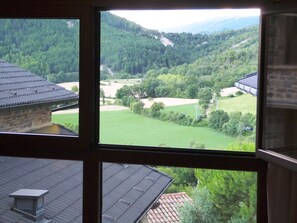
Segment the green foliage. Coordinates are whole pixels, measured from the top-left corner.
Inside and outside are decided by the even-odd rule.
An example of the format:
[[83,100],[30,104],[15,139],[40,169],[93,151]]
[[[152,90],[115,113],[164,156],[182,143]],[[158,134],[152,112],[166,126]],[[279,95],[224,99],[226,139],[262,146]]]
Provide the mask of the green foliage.
[[68,129],[72,130],[73,132],[78,133],[79,132],[79,128],[78,124],[70,123],[64,123],[63,126]]
[[209,120],[208,119],[209,126],[215,129],[221,130],[223,125],[229,121],[229,117],[227,113],[222,110],[218,110],[210,113]]
[[228,122],[223,125],[222,130],[225,133],[232,136],[237,136],[242,135],[245,133],[250,133],[253,131],[254,127],[256,124],[256,120],[255,116],[249,113],[247,113],[243,115],[242,114],[241,112],[233,112],[228,116],[230,117]]
[[152,117],[159,117],[161,113],[161,110],[163,110],[165,106],[163,102],[154,102],[151,106],[149,110]]
[[139,114],[141,114],[143,111],[144,107],[144,103],[141,101],[135,101],[137,102],[133,102],[131,105],[131,109],[134,113]]
[[[249,219],[245,222],[254,222],[256,211],[256,174],[251,172],[231,171],[214,170],[210,170],[196,169],[195,174],[198,180],[198,187],[204,187],[208,189],[210,193],[210,197],[215,207],[214,213],[218,218],[218,222],[235,222],[235,219]],[[241,144],[235,144],[227,148],[226,150],[235,151],[239,148],[243,151],[250,152],[254,151],[255,147],[253,143],[243,143]]]
[[192,188],[196,186],[197,184],[197,180],[195,176],[195,172],[193,168],[186,168],[168,167],[158,167],[157,170],[168,175],[173,178],[173,182],[171,186],[166,190],[166,193],[175,193],[183,191],[187,191],[188,193],[192,193]]
[[54,82],[74,81],[78,81],[79,61],[79,20],[51,19],[2,19],[0,22],[0,58],[1,58],[39,75],[45,78],[50,75],[48,79]]
[[179,210],[180,218],[180,222],[183,223],[215,223],[219,221],[217,221],[217,217],[215,214],[215,208],[213,203],[211,200],[211,195],[209,191],[206,187],[200,188],[201,187],[197,187],[193,190],[192,197],[192,202],[188,202],[183,205]]
[[78,93],[79,91],[79,89],[77,85],[73,85],[75,86],[72,86],[71,91],[75,93]]

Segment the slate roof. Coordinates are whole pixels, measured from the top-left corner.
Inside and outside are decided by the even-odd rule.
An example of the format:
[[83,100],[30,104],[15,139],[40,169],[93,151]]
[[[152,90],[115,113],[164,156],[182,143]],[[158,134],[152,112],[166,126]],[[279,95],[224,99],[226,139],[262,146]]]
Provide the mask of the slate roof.
[[242,90],[255,96],[257,95],[257,91],[258,73],[256,72],[254,73],[249,74],[242,78],[237,81],[234,85],[241,90]]
[[148,223],[179,223],[179,208],[186,202],[191,202],[191,198],[184,192],[183,192],[178,193],[164,194],[160,197],[159,201],[159,206],[154,209],[153,208],[148,212],[147,217]]
[[3,108],[19,106],[36,104],[49,103],[61,103],[66,101],[70,101],[77,100],[78,96],[74,93],[65,89],[38,76],[5,61],[0,59],[0,109]]
[[[0,157],[0,223],[32,223],[32,221],[10,210],[13,205],[13,199],[8,196],[19,189],[38,189],[49,190],[49,192],[45,197],[45,218],[51,219],[51,223],[75,223],[82,222],[82,162],[78,161],[53,160],[45,159],[22,158]],[[126,165],[107,163],[103,163],[103,215],[102,222],[107,223],[111,222],[126,223],[138,222],[141,218],[155,201],[171,183],[172,179],[168,176],[159,172],[148,166],[140,165]]]

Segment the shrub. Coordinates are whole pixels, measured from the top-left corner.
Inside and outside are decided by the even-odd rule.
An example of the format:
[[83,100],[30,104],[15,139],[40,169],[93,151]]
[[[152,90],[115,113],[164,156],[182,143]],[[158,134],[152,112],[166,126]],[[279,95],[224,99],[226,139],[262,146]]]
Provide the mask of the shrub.
[[229,121],[229,117],[227,113],[222,110],[218,110],[210,113],[210,116],[208,121],[209,125],[209,126],[215,129],[222,130],[222,126]]
[[131,105],[131,109],[134,113],[139,114],[141,114],[144,108],[144,103],[141,101],[135,101],[137,102],[133,102]]

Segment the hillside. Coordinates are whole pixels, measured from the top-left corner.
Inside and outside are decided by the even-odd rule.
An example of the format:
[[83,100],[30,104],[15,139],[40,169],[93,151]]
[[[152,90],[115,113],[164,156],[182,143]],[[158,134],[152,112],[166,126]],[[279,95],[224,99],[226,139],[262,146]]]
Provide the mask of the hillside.
[[[164,74],[174,74],[191,77],[203,77],[206,82],[211,78],[211,82],[216,81],[219,89],[223,74],[229,80],[223,87],[231,85],[235,79],[249,72],[255,71],[257,63],[258,30],[257,26],[236,30],[231,30],[213,34],[171,33],[160,32],[143,28],[135,23],[106,12],[101,12],[101,48],[100,53],[101,65],[101,79],[109,78],[111,74],[120,77],[132,77]],[[0,58],[20,66],[55,82],[78,81],[79,59],[79,20],[63,20],[9,19],[1,19],[0,24]]]
[[8,61],[8,62],[16,64],[37,74],[43,77],[47,77],[47,75],[52,74],[66,73],[70,76],[72,72],[75,79],[77,79],[79,55],[79,24],[78,20],[70,20],[38,19],[0,19],[0,58]]

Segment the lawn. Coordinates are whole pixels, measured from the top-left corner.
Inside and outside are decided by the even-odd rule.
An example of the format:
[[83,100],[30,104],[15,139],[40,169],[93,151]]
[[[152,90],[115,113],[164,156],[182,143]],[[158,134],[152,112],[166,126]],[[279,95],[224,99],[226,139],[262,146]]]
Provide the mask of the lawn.
[[242,112],[243,113],[247,113],[256,114],[256,102],[257,98],[249,94],[243,94],[243,95],[231,98],[224,98],[219,100],[218,103],[218,109],[223,110],[229,113],[231,112],[238,111]]
[[[231,137],[215,131],[207,127],[193,127],[181,126],[137,115],[128,110],[122,111],[106,111],[100,113],[100,142],[110,144],[140,145],[155,146],[165,145],[171,147],[175,147],[188,148],[191,141],[195,141],[196,143],[203,144],[208,148],[217,149],[223,149],[228,145],[236,141],[236,138]],[[53,114],[53,122],[64,124],[68,122],[76,124],[78,119],[77,114]]]
[[[196,116],[196,108],[197,110],[196,105],[197,107],[198,103],[196,104],[188,104],[184,105],[170,106],[165,107],[164,111],[168,112],[172,111],[176,113],[177,112],[182,113],[188,115],[189,115],[193,118],[197,117]],[[200,114],[202,113],[198,105],[198,108],[197,113]]]

